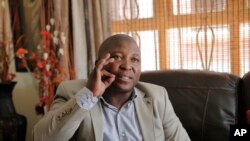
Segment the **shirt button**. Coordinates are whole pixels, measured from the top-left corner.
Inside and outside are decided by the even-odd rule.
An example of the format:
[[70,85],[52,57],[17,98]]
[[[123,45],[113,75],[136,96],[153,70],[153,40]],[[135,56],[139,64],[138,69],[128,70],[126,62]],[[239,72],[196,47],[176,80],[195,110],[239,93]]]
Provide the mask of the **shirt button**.
[[121,135],[123,138],[125,135],[125,133],[123,131]]

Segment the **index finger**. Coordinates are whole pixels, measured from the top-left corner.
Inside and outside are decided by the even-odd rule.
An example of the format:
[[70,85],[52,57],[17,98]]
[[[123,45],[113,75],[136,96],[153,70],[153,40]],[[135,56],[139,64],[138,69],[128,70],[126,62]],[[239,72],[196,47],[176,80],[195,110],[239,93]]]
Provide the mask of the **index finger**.
[[103,58],[98,61],[95,66],[98,71],[99,69],[99,71],[106,65],[114,61],[114,59],[112,58],[110,58],[110,53],[106,53],[108,54],[105,54]]

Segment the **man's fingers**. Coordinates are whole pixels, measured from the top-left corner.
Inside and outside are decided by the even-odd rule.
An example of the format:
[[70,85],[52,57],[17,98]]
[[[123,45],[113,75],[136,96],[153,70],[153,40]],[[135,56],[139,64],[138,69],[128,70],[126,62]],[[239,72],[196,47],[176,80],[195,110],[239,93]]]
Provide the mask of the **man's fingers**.
[[110,57],[110,53],[106,53],[108,54],[105,54],[105,56],[99,60],[97,62],[96,66],[99,66],[107,61]]
[[97,62],[96,66],[95,66],[98,71],[101,71],[105,65],[106,65],[114,61],[114,59],[112,58],[110,58],[110,54],[109,53],[105,55],[104,58],[103,58]]
[[113,82],[115,79],[115,77],[111,77],[105,81],[104,82],[104,83],[106,87],[106,88],[110,86]]
[[105,70],[102,70],[101,74],[101,78],[103,82],[104,81],[110,78],[115,78],[115,75]]
[[102,76],[111,77],[115,77],[115,75],[105,70],[102,70]]
[[106,87],[106,88],[110,86],[115,79],[115,75],[111,73],[107,72],[109,71],[104,70],[102,71],[103,77],[102,75],[102,80]]

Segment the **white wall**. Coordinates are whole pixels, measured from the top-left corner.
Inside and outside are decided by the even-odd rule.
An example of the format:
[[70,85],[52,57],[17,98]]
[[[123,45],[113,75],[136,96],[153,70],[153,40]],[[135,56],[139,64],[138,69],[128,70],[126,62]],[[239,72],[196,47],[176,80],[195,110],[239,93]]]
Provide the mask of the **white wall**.
[[32,129],[34,125],[41,117],[41,116],[36,115],[35,108],[35,104],[37,104],[39,100],[38,95],[38,90],[35,86],[34,80],[32,77],[30,73],[17,73],[16,75],[15,81],[17,81],[17,83],[13,91],[13,99],[15,108],[17,113],[18,113],[25,116],[27,119],[27,120],[26,141],[32,141]]

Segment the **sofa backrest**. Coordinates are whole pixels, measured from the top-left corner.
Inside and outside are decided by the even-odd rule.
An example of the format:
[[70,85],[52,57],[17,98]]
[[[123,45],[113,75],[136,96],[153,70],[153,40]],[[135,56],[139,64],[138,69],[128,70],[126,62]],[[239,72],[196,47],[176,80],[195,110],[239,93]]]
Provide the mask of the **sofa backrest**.
[[143,72],[141,76],[141,81],[148,82],[160,85],[165,87],[168,93],[173,106],[175,111],[177,115],[180,119],[184,127],[187,131],[192,141],[229,141],[229,135],[230,125],[237,124],[239,115],[238,111],[238,99],[240,95],[239,87],[241,78],[227,73],[221,73],[209,71],[191,70],[168,70],[166,71],[157,71]]

